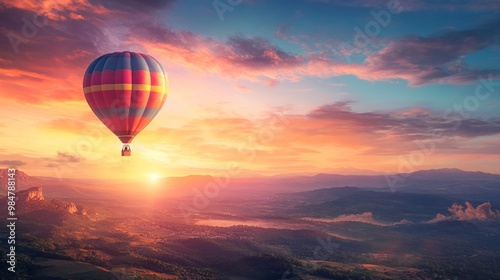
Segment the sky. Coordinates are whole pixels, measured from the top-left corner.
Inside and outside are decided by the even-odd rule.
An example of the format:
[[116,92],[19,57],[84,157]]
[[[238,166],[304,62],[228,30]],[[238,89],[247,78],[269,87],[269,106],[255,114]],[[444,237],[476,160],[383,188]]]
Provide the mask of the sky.
[[[228,173],[232,176],[267,176],[289,174],[343,173],[362,174],[408,172],[443,167],[500,174],[500,0],[416,0],[408,1],[386,0],[292,0],[284,1],[244,0],[186,1],[90,0],[0,1],[0,168],[16,167],[32,175],[53,177],[139,180],[154,177]],[[131,51],[149,54],[159,61],[167,73],[170,85],[168,98],[160,113],[133,141],[131,157],[120,157],[121,143],[95,116],[86,102],[82,88],[83,75],[89,64],[100,55],[117,51]]]

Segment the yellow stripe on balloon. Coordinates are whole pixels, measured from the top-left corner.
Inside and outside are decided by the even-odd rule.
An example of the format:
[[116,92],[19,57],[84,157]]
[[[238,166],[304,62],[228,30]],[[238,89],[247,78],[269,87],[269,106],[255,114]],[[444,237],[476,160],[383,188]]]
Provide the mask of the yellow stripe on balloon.
[[148,91],[161,93],[165,93],[166,91],[166,86],[156,86],[141,84],[105,84],[101,85],[97,85],[86,87],[83,89],[85,94],[89,93],[96,92],[111,90],[133,90]]

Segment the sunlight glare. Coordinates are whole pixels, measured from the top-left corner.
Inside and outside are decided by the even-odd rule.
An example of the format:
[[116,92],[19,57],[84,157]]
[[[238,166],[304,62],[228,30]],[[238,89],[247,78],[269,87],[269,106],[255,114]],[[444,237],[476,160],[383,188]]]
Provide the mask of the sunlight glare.
[[155,182],[159,180],[160,179],[160,175],[157,173],[151,173],[150,175],[149,173],[149,177],[150,181]]

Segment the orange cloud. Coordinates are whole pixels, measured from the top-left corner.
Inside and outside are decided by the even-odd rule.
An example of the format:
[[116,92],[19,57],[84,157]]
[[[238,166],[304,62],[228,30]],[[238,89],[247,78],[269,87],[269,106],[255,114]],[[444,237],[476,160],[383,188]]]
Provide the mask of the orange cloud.
[[[341,102],[319,107],[304,115],[294,115],[279,113],[258,119],[226,116],[202,118],[189,121],[183,125],[175,128],[162,128],[146,131],[140,136],[143,143],[162,142],[165,147],[161,148],[178,158],[188,157],[193,160],[223,163],[229,161],[251,162],[252,168],[264,167],[268,170],[283,170],[292,165],[303,166],[310,164],[320,168],[331,166],[331,162],[366,164],[370,157],[394,157],[418,149],[414,141],[432,139],[433,131],[428,129],[429,125],[446,128],[447,122],[434,116],[435,112],[418,109],[399,112],[372,112],[358,113],[351,110],[348,102]],[[463,122],[463,127],[449,132],[451,138],[470,139],[483,135],[494,135],[500,133],[500,127],[491,127],[487,121],[472,120]],[[481,153],[489,153],[496,147],[487,143],[483,146],[472,147]],[[443,160],[439,155],[434,155],[434,160]],[[422,114],[428,116],[423,119]],[[387,146],[388,141],[391,145]]]
[[[320,77],[325,78],[344,75],[353,75],[361,79],[373,81],[379,80],[402,79],[415,86],[430,83],[466,83],[476,79],[478,75],[487,74],[498,76],[498,69],[469,69],[460,59],[463,55],[487,47],[500,35],[497,21],[463,32],[453,32],[425,37],[413,37],[391,42],[377,52],[371,54],[361,63],[345,63],[320,53],[294,54],[283,49],[262,37],[230,36],[224,41],[206,37],[191,32],[173,29],[151,19],[149,12],[159,9],[169,9],[174,1],[125,1],[119,2],[103,0],[97,4],[86,0],[61,0],[57,1],[2,1],[3,8],[0,12],[0,36],[7,37],[10,33],[21,36],[22,18],[35,13],[48,15],[48,22],[39,28],[36,35],[20,44],[16,53],[9,40],[0,41],[0,98],[38,104],[59,101],[81,101],[81,79],[87,65],[96,57],[105,51],[120,48],[143,50],[154,54],[160,60],[202,73],[215,73],[222,77],[235,80],[244,79],[274,87],[283,81],[298,81],[306,77]],[[134,25],[120,25],[120,32],[113,32],[116,28],[113,22],[126,22],[132,13],[135,19]],[[406,55],[409,48],[419,55]],[[239,91],[246,91],[245,87],[239,87]],[[453,42],[461,42],[456,47]]]
[[75,19],[80,20],[85,18],[82,12],[91,12],[97,14],[102,14],[109,11],[101,5],[94,5],[86,0],[58,0],[36,1],[23,0],[19,1],[11,1],[5,0],[0,2],[8,8],[13,8],[27,11],[41,15],[48,16],[49,20],[62,21],[70,19]]
[[488,202],[479,205],[475,208],[471,203],[465,201],[466,208],[458,204],[454,204],[447,210],[453,215],[447,216],[439,213],[434,219],[428,222],[432,223],[451,220],[468,221],[478,220],[481,221],[492,221],[500,219],[500,211],[497,210],[495,211],[491,209],[491,204]]

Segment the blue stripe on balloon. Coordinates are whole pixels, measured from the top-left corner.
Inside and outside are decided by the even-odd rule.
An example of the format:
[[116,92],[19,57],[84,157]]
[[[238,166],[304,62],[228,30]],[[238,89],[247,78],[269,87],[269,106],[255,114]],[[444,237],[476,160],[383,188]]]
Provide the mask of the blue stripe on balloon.
[[110,107],[100,108],[102,109],[99,115],[99,117],[104,118],[108,118],[121,117],[126,118],[131,117],[135,117],[142,118],[140,117],[150,118],[154,118],[158,113],[160,109],[158,108],[142,107],[138,107],[134,106],[126,107],[121,106],[119,107]]
[[133,71],[138,70],[142,70],[149,71],[149,68],[146,62],[140,54],[135,53],[131,53],[131,59],[132,69]]
[[123,53],[119,53],[122,54],[118,56],[118,58],[116,68],[117,70],[124,69],[130,69],[132,68],[130,55],[126,55]]
[[154,118],[159,112],[161,108],[158,108],[146,107],[143,113],[143,117],[148,118]]
[[116,70],[116,66],[118,58],[118,56],[111,54],[113,55],[109,55],[105,58],[104,58],[106,61],[103,66],[102,70],[109,70],[114,71]]
[[92,72],[102,72],[105,64],[107,60],[107,55],[103,56],[99,59],[99,60],[94,69]]
[[165,73],[160,63],[152,57],[148,55],[138,53],[130,52],[116,52],[114,53],[106,54],[98,58],[91,63],[87,69],[85,73],[90,73],[99,71],[100,73],[104,70],[117,70],[124,69],[139,70],[143,70],[151,72]]
[[102,59],[106,56],[108,55],[103,55],[99,57],[92,62],[89,66],[86,71],[86,73],[90,73],[94,72],[97,65],[101,60]]
[[157,72],[162,73],[164,72],[159,63],[153,58],[147,55],[143,55],[143,57],[147,64],[150,72]]

